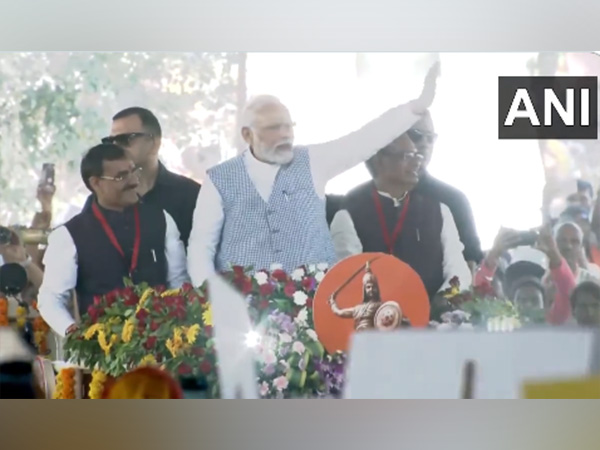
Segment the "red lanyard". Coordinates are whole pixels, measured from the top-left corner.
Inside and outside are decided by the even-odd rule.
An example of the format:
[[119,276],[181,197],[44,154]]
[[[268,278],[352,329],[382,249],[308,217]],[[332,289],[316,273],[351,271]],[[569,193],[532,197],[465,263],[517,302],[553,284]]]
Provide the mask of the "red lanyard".
[[383,235],[384,240],[390,254],[393,254],[395,243],[402,230],[407,213],[410,199],[410,196],[407,194],[397,223],[394,229],[391,238],[390,236],[385,217],[382,204],[377,190],[374,187],[372,192],[374,201]]
[[[94,202],[92,206],[93,213],[100,223],[111,243],[123,258],[125,259],[125,255],[122,248],[118,242],[114,233],[101,211]],[[134,207],[135,228],[134,247],[129,272],[130,278],[137,266],[139,254],[141,237],[140,226],[140,222],[138,206]]]

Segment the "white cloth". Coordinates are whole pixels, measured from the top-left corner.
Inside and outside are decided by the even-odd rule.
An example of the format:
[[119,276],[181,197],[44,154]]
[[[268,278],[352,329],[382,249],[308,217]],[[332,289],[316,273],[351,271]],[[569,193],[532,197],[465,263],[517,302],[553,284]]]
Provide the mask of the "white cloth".
[[[309,150],[311,173],[315,189],[320,198],[325,198],[325,187],[329,180],[366,160],[409,129],[420,119],[419,115],[414,114],[409,103],[392,109],[356,131],[334,141],[310,146]],[[188,247],[188,270],[193,284],[198,287],[211,275],[215,273],[214,260],[219,243],[224,219],[224,214],[221,196],[208,176],[204,183],[197,200]],[[247,152],[245,162],[248,174],[260,195],[266,202],[269,198],[279,166],[261,162],[252,156],[251,152]]]
[[[78,270],[76,246],[69,232],[65,226],[60,226],[51,233],[48,239],[48,244],[44,259],[45,268],[43,282],[38,293],[38,306],[41,316],[56,333],[64,337],[67,330],[75,321],[68,307],[71,296],[71,291],[76,287]],[[177,227],[173,219],[168,213],[164,212],[166,222],[165,245],[165,253],[168,270],[167,277],[169,288],[179,288],[189,279],[186,270],[186,259],[185,250]]]
[[[464,246],[460,240],[459,234],[450,209],[445,204],[440,203],[442,218],[443,222],[441,234],[441,239],[443,250],[443,272],[445,280],[440,290],[441,291],[450,287],[450,280],[455,276],[459,278],[460,286],[465,289],[469,288],[472,284],[472,274],[464,258],[463,254]],[[351,216],[347,210],[340,210],[335,215],[330,228],[336,252],[339,258],[345,258],[352,255],[362,253],[363,248],[355,228]]]

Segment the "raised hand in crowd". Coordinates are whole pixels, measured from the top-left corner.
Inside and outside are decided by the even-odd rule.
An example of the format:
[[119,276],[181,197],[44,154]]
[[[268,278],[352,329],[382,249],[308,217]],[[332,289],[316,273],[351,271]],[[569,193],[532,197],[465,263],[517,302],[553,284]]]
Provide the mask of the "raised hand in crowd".
[[14,230],[10,230],[11,234],[11,238],[9,242],[5,244],[0,244],[0,255],[5,264],[14,263],[22,265],[27,273],[28,280],[34,287],[36,291],[41,285],[43,278],[43,272],[37,264],[33,262],[32,258],[28,253],[25,247],[22,243],[18,235]]
[[560,267],[562,261],[562,257],[559,250],[550,225],[547,225],[541,228],[538,240],[536,244],[536,248],[543,252],[548,256],[549,260],[549,265],[551,269]]
[[522,232],[507,228],[501,228],[495,239],[494,244],[486,256],[484,262],[490,269],[494,269],[497,267],[499,260],[505,252],[521,244],[522,240]]

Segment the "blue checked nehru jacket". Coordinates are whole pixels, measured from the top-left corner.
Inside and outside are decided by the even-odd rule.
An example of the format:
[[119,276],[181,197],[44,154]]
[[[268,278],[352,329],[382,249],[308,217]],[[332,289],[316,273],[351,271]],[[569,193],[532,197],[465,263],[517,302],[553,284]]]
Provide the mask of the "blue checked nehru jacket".
[[224,222],[215,260],[215,267],[217,271],[229,270],[232,265],[251,266],[257,271],[263,269],[269,270],[272,264],[281,264],[287,273],[302,265],[325,263],[332,267],[337,261],[326,218],[325,207],[325,200],[319,198],[315,190],[311,173],[308,148],[294,147],[295,156],[290,164],[281,167],[277,174],[269,201],[265,202],[259,194],[247,172],[243,153],[208,170],[208,175],[222,198],[224,213]]

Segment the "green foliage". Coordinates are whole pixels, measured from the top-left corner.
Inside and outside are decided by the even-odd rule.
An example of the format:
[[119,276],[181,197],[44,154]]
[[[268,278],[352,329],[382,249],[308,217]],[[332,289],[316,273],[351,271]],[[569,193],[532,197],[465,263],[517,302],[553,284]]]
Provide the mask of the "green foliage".
[[[209,149],[218,152],[221,145],[232,141],[237,107],[236,93],[238,53],[153,53],[147,52],[121,53],[60,52],[56,53],[3,53],[0,58],[0,223],[28,224],[36,209],[35,190],[42,164],[48,162],[57,164],[57,192],[55,200],[55,213],[62,211],[69,202],[78,202],[88,194],[79,177],[79,163],[82,154],[109,132],[111,117],[120,109],[130,106],[144,106],[154,111],[162,125],[164,137],[169,138],[180,151],[188,151],[192,160],[202,161]],[[203,173],[190,173],[198,179]]]

